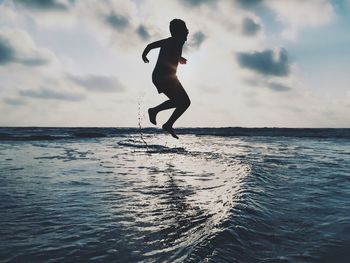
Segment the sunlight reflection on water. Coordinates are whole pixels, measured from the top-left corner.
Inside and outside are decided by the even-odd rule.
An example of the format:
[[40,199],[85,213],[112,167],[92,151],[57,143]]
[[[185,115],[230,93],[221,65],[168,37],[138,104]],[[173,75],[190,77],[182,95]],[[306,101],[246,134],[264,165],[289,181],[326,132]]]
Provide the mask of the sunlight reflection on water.
[[[231,160],[229,168],[220,164],[219,157],[224,157],[209,150],[205,152],[196,150],[196,146],[191,144],[192,137],[184,139],[181,146],[169,148],[176,151],[176,155],[168,151],[166,146],[160,146],[158,138],[148,139],[148,148],[136,141],[129,141],[129,146],[135,146],[133,161],[129,166],[130,171],[138,170],[133,180],[133,187],[124,192],[128,196],[123,199],[140,205],[131,206],[130,214],[137,215],[137,219],[133,225],[128,227],[135,227],[138,233],[142,232],[149,245],[157,243],[158,249],[153,247],[151,251],[145,251],[145,256],[155,256],[160,257],[173,255],[177,257],[176,251],[182,251],[181,247],[186,247],[190,244],[195,244],[201,238],[214,232],[219,223],[226,215],[232,207],[234,201],[238,196],[238,192],[241,182],[248,172],[247,165]],[[130,203],[125,203],[126,207],[130,208]],[[151,232],[147,233],[146,229],[150,228]],[[220,162],[226,162],[222,158]],[[146,224],[148,228],[143,228]]]

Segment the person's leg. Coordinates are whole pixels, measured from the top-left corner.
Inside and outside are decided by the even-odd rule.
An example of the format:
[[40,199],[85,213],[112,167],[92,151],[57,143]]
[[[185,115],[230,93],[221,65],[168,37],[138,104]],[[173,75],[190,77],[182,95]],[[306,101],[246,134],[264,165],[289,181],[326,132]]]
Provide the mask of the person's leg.
[[172,100],[168,100],[164,102],[157,106],[153,108],[152,108],[155,112],[159,113],[158,112],[172,108],[175,108],[176,106],[175,102]]
[[175,102],[171,100],[168,100],[153,108],[149,108],[148,110],[150,122],[156,125],[156,117],[159,112],[165,110],[172,108],[175,108],[176,106]]
[[175,110],[172,114],[169,119],[162,127],[162,128],[170,133],[173,137],[178,138],[173,129],[173,126],[175,122],[187,109],[190,105],[190,100],[186,92],[180,83],[178,83],[174,93],[166,94],[175,105]]
[[174,85],[174,83],[171,79],[158,76],[159,77],[153,76],[152,79],[154,84],[157,88],[158,92],[163,93],[170,99],[162,103],[155,107],[151,108],[148,109],[149,118],[150,122],[156,125],[156,117],[159,112],[165,110],[176,107],[175,103],[171,100],[171,96],[169,97],[169,94],[165,94],[164,90],[167,90]]
[[190,105],[190,100],[186,92],[183,89],[183,92],[181,92],[174,102],[176,106],[175,105],[175,110],[168,120],[165,124],[168,127],[172,127],[173,125],[176,121],[187,109]]

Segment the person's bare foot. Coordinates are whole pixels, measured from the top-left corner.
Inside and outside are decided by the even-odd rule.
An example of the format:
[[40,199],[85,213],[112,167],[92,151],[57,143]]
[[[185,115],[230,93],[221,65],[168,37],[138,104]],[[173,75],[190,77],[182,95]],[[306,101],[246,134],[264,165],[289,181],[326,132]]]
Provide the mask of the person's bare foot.
[[148,110],[149,118],[150,122],[155,125],[156,125],[156,116],[157,114],[153,108],[149,108]]
[[174,138],[178,139],[180,138],[176,135],[174,130],[173,127],[165,124],[161,127],[166,131],[169,132]]

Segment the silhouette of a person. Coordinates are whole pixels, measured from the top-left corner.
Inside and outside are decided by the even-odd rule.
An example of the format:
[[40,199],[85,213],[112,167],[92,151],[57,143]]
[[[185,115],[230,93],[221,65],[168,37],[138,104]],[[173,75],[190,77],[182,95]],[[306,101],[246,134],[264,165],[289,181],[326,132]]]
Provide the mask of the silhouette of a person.
[[178,137],[175,133],[173,126],[175,122],[186,110],[190,105],[190,100],[186,92],[176,76],[176,74],[178,63],[182,64],[186,64],[187,60],[181,56],[183,46],[187,39],[187,36],[189,32],[184,21],[179,19],[175,19],[170,22],[170,29],[171,37],[151,43],[145,49],[142,55],[142,58],[145,63],[148,63],[147,55],[149,51],[156,48],[160,48],[158,59],[152,75],[152,80],[158,91],[158,93],[163,93],[170,99],[153,108],[149,108],[148,111],[150,122],[156,125],[156,116],[161,111],[173,108],[176,108],[167,122],[161,127],[166,131],[170,133],[173,137],[178,139]]

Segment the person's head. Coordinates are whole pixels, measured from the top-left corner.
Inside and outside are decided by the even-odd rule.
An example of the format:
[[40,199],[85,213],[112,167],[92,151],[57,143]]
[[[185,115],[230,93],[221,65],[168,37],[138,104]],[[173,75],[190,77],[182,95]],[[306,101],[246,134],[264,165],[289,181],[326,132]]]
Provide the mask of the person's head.
[[169,29],[172,36],[172,37],[180,40],[185,41],[187,40],[187,36],[189,32],[184,21],[180,19],[173,19],[170,23]]

